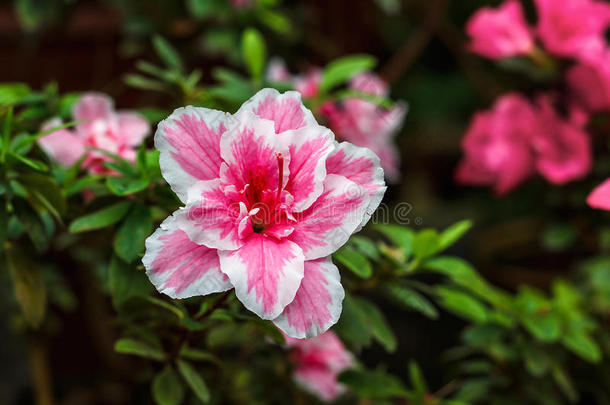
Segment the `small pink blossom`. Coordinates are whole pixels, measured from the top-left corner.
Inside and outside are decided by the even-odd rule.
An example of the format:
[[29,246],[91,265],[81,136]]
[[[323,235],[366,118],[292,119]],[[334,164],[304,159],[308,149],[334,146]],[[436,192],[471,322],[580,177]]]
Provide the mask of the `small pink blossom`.
[[267,67],[266,76],[267,80],[273,83],[277,83],[288,82],[293,79],[289,72],[283,59],[276,57],[270,59]]
[[517,0],[507,0],[496,9],[489,7],[482,7],[471,17],[466,26],[466,32],[471,37],[470,50],[491,59],[499,59],[530,54],[534,47],[534,41],[532,33],[526,22],[521,5]]
[[[378,155],[387,177],[391,181],[397,181],[400,175],[399,168],[399,156],[398,151],[394,143],[396,135],[402,126],[406,112],[406,106],[400,102],[389,108],[383,108],[374,102],[358,98],[349,98],[337,102],[327,103],[323,105],[320,112],[327,118],[330,126],[339,138],[370,149]],[[366,73],[356,76],[350,83],[350,88],[356,90],[376,96],[388,96],[388,85],[379,77],[370,73]]]
[[[87,169],[92,173],[109,173],[110,171],[103,166],[104,162],[112,160],[111,158],[93,149],[98,149],[113,153],[129,161],[135,161],[135,149],[150,132],[150,127],[146,119],[136,113],[129,111],[115,111],[112,100],[106,95],[99,93],[84,93],[74,107],[72,113],[72,118],[77,121],[82,121],[72,130],[64,129],[53,132],[39,139],[40,146],[48,155],[62,165],[68,166],[73,164],[85,156],[82,167]],[[62,124],[58,118],[43,125],[43,130],[52,128]]]
[[331,402],[346,390],[337,380],[340,373],[354,366],[354,359],[350,352],[345,348],[334,332],[328,331],[314,338],[302,340],[286,337],[287,347],[291,349],[291,355],[294,365],[294,379],[303,388],[327,402]]
[[587,204],[594,208],[603,210],[610,211],[610,179],[608,179],[598,186],[591,192],[587,198]]
[[511,93],[503,96],[496,102],[490,111],[476,113],[462,141],[464,156],[458,167],[456,174],[457,181],[464,184],[493,187],[497,195],[502,195],[509,192],[535,173],[535,157],[530,146],[530,136],[536,131],[536,113],[528,100],[517,94]]
[[610,110],[610,51],[607,50],[603,52],[591,57],[569,69],[566,74],[566,78],[572,94],[575,100],[588,110],[594,112],[605,110]]
[[321,83],[322,73],[321,69],[315,67],[311,67],[306,73],[302,75],[298,75],[293,78],[293,85],[295,90],[301,93],[302,97],[306,99],[314,98],[318,95],[320,83]]
[[233,289],[245,307],[264,319],[270,319],[289,336],[301,338],[314,336],[325,331],[339,319],[344,294],[339,273],[330,256],[366,223],[380,202],[385,190],[379,159],[372,151],[345,142],[337,144],[331,131],[317,124],[311,112],[303,106],[299,94],[295,92],[280,93],[272,89],[264,89],[251,98],[233,115],[219,111],[194,107],[179,108],[168,118],[160,123],[155,136],[155,145],[160,151],[160,164],[163,175],[179,198],[186,204],[163,222],[160,227],[146,242],[146,253],[143,259],[149,278],[159,291],[177,299]]
[[560,117],[553,108],[551,97],[543,96],[538,98],[538,129],[533,133],[531,138],[532,146],[536,155],[536,165],[538,172],[550,182],[557,185],[582,178],[588,174],[591,169],[592,161],[592,155],[589,135],[578,125],[568,119]]
[[538,21],[537,32],[546,49],[557,55],[567,57],[585,58],[597,53],[605,47],[604,33],[610,23],[610,4],[601,1],[589,0],[535,0],[538,13]]

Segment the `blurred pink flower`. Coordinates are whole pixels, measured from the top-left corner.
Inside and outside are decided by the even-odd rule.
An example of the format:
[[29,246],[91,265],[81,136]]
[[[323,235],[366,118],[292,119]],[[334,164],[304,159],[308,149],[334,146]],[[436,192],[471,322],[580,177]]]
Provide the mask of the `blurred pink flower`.
[[472,51],[491,59],[499,59],[528,54],[534,49],[534,39],[525,19],[521,5],[517,0],[507,0],[496,9],[489,7],[483,7],[474,14],[467,23],[466,30],[471,39],[470,47]]
[[494,105],[491,110],[476,113],[462,141],[464,156],[457,169],[456,180],[463,184],[493,187],[497,195],[503,195],[512,190],[525,180],[533,175],[535,171],[535,157],[530,146],[530,135],[536,131],[536,112],[530,102],[522,96],[514,93],[509,93],[499,98]]
[[[59,163],[68,166],[73,164],[85,155],[82,167],[87,169],[92,173],[107,173],[112,172],[102,165],[111,158],[98,151],[88,148],[95,148],[115,154],[129,161],[135,161],[135,149],[150,132],[150,126],[147,120],[135,112],[114,110],[112,98],[100,93],[84,93],[75,105],[72,112],[72,118],[77,121],[82,121],[72,130],[64,129],[53,132],[39,139],[39,143],[43,150]],[[58,118],[43,125],[43,131],[62,124]]]
[[605,45],[604,33],[610,23],[610,4],[601,1],[587,0],[535,0],[538,13],[538,21],[537,32],[546,49],[557,55],[567,57],[586,58],[597,53],[603,49]]
[[245,307],[264,319],[270,319],[289,336],[301,338],[314,336],[327,330],[340,316],[344,294],[339,273],[330,256],[367,222],[383,197],[385,186],[379,160],[370,150],[335,141],[331,131],[317,124],[311,112],[304,107],[298,92],[280,93],[272,89],[263,89],[242,105],[236,114],[195,107],[180,108],[159,124],[154,144],[159,149],[162,174],[178,196],[186,205],[167,218],[146,242],[146,253],[143,260],[149,278],[158,290],[174,298],[182,298],[235,289],[235,294]]
[[266,77],[269,82],[276,83],[288,82],[293,79],[289,72],[283,59],[278,57],[274,57],[270,59],[267,68]]
[[567,81],[575,101],[590,111],[595,112],[603,110],[610,110],[610,50],[606,50],[576,65],[567,71],[566,76]]
[[598,186],[591,192],[587,198],[587,204],[593,208],[605,210],[610,211],[610,179],[608,179]]
[[538,127],[531,137],[532,146],[536,155],[536,165],[538,172],[550,182],[554,184],[561,184],[582,178],[588,174],[591,169],[592,161],[592,155],[589,135],[577,124],[561,117],[557,114],[551,103],[551,98],[547,96],[541,96],[538,100]]
[[286,337],[286,345],[292,350],[291,357],[294,363],[294,379],[303,388],[327,402],[334,401],[346,388],[337,381],[338,375],[345,370],[351,368],[354,364],[353,357],[333,331],[329,331],[314,338],[300,340]]
[[[398,150],[395,145],[395,138],[403,123],[406,112],[406,106],[400,102],[396,103],[390,108],[383,108],[374,102],[355,97],[345,99],[338,102],[328,102],[321,107],[320,113],[327,118],[331,128],[339,138],[370,149],[378,155],[388,180],[394,182],[400,178]],[[350,88],[356,90],[376,96],[388,96],[388,85],[379,77],[371,73],[366,73],[354,77],[350,83]]]
[[320,68],[311,67],[309,71],[302,75],[298,75],[293,78],[293,85],[296,90],[301,93],[302,97],[306,99],[313,98],[318,95],[319,88],[322,76],[322,72]]

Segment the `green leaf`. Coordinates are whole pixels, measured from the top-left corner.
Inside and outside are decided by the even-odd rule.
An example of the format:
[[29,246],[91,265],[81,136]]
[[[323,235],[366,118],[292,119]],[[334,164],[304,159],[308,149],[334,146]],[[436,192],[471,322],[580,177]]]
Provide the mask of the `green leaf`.
[[153,45],[156,52],[163,61],[168,67],[176,69],[178,71],[183,71],[183,66],[179,54],[176,50],[167,40],[157,34],[153,39]]
[[353,369],[345,371],[338,376],[338,381],[346,385],[361,398],[376,398],[380,399],[400,397],[410,397],[410,393],[399,379],[394,376],[388,374],[381,370],[369,371],[371,370],[359,370]]
[[430,301],[420,293],[413,289],[393,282],[389,282],[383,285],[385,293],[394,301],[408,310],[415,310],[421,313],[431,319],[438,319],[438,311]]
[[602,359],[602,353],[599,346],[589,335],[582,331],[569,330],[564,333],[561,339],[562,344],[580,357],[592,363],[599,363]]
[[407,260],[410,256],[412,252],[414,236],[414,232],[412,229],[402,226],[390,224],[379,224],[375,225],[375,229],[382,233],[392,242],[398,247],[404,249],[404,260]]
[[62,221],[62,215],[64,215],[66,211],[66,204],[65,197],[61,189],[51,177],[35,173],[29,173],[27,174],[23,174],[18,177],[19,182],[25,186],[31,200],[37,202],[39,207],[48,210],[51,214],[55,216],[58,221]]
[[141,191],[146,189],[150,184],[150,180],[145,178],[135,179],[124,177],[110,177],[106,179],[106,184],[113,194],[120,196],[123,196],[137,193]]
[[439,250],[440,242],[440,238],[438,234],[435,230],[431,229],[425,229],[418,232],[415,236],[413,240],[413,253],[416,259],[422,260],[427,258],[431,256]]
[[578,398],[578,392],[575,387],[571,379],[568,374],[562,366],[556,364],[552,371],[552,375],[554,379],[557,384],[572,403],[577,402]]
[[205,382],[201,376],[197,372],[188,362],[182,360],[178,360],[177,365],[180,372],[184,379],[191,388],[195,394],[202,402],[207,403],[210,401],[210,395],[209,390]]
[[442,232],[439,237],[438,244],[438,250],[441,251],[451,246],[465,234],[472,226],[472,222],[469,220],[463,220],[451,226]]
[[136,203],[128,214],[115,235],[114,240],[114,250],[117,255],[126,261],[130,262],[138,258],[144,250],[144,243],[147,237],[152,233],[153,223],[149,208],[140,203]]
[[222,360],[213,354],[208,352],[203,351],[195,348],[183,347],[180,352],[180,357],[195,361],[201,361],[210,362],[215,364],[222,367]]
[[43,279],[39,266],[30,259],[25,253],[20,251],[12,247],[8,247],[5,251],[8,268],[13,284],[13,288],[14,294],[27,324],[33,328],[38,328],[44,318],[47,300],[46,286]]
[[526,368],[530,374],[537,377],[541,377],[549,371],[552,364],[552,358],[539,346],[531,344],[526,344],[523,348],[523,358],[525,362]]
[[166,88],[162,82],[148,78],[144,76],[137,74],[127,74],[122,78],[127,85],[138,89],[156,91],[164,91]]
[[362,311],[357,302],[350,294],[346,294],[343,304],[343,309],[339,320],[336,327],[337,331],[342,338],[355,344],[367,346],[371,344],[372,332],[371,332],[366,314]]
[[10,138],[12,122],[13,114],[13,107],[9,107],[4,118],[4,122],[2,136],[2,148],[0,152],[0,162],[6,162],[6,155],[9,150],[10,144]]
[[34,170],[41,172],[47,172],[49,169],[47,165],[43,162],[25,157],[11,151],[8,152],[10,157],[20,162]]
[[386,319],[381,310],[374,304],[370,301],[363,299],[356,299],[357,304],[365,315],[374,337],[388,352],[394,352],[397,347],[397,343],[396,338]]
[[124,202],[117,203],[88,215],[78,218],[71,223],[69,229],[71,233],[76,233],[89,231],[106,227],[115,223],[122,219],[127,213],[132,205],[132,201],[122,201]]
[[158,405],[178,405],[182,404],[184,397],[184,387],[182,382],[178,375],[170,365],[166,365],[162,371],[157,374],[153,380],[151,388],[153,397],[155,401]]
[[129,354],[154,360],[161,361],[165,360],[165,356],[163,352],[156,348],[151,346],[147,343],[133,339],[129,338],[123,338],[118,340],[115,344],[114,349],[117,353]]
[[12,201],[16,216],[20,223],[23,227],[32,242],[38,251],[43,251],[47,249],[49,242],[49,238],[46,233],[44,224],[39,214],[23,199],[19,198]]
[[350,270],[355,274],[363,279],[367,279],[371,277],[372,273],[372,269],[371,265],[365,256],[359,252],[353,249],[348,246],[345,246],[333,255],[336,260]]
[[259,330],[278,344],[283,345],[286,343],[285,337],[281,332],[272,322],[258,318],[252,318],[248,321],[252,324]]
[[414,403],[419,403],[423,401],[424,397],[428,391],[427,385],[420,368],[415,361],[409,361],[409,374],[412,386],[413,386],[413,399],[412,399]]
[[263,70],[266,63],[266,49],[264,40],[259,31],[253,28],[248,28],[243,32],[241,44],[242,56],[246,66],[253,78],[258,80],[262,78]]
[[520,320],[524,327],[536,338],[542,341],[555,341],[559,339],[561,334],[561,321],[559,317],[556,313],[550,312],[551,313],[529,314],[521,314],[521,318]]
[[145,273],[134,268],[117,257],[113,255],[108,270],[108,285],[113,301],[114,307],[119,307],[130,298],[135,297],[147,297],[153,289],[153,287]]
[[487,321],[487,308],[479,301],[468,294],[457,290],[440,286],[435,289],[440,298],[439,304],[449,311],[457,315],[478,323]]
[[375,260],[379,260],[380,258],[379,252],[377,247],[374,242],[367,238],[362,236],[357,235],[353,235],[348,242],[352,245],[359,251],[365,255],[369,258]]
[[324,68],[320,84],[320,91],[325,92],[336,86],[344,83],[359,73],[373,69],[376,64],[376,60],[373,56],[367,55],[351,55],[333,61]]
[[31,94],[31,89],[27,84],[21,83],[0,83],[0,106],[5,107],[11,105],[15,105],[19,104],[22,100]]

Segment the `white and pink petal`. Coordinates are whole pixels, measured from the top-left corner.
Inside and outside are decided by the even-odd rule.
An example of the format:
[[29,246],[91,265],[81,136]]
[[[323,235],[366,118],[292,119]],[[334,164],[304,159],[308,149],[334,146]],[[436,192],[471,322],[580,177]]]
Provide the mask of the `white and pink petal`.
[[324,188],[323,182],[326,177],[326,157],[335,149],[334,134],[328,129],[318,125],[311,125],[300,129],[287,131],[283,133],[280,139],[290,153],[290,177],[286,188],[294,198],[294,211],[300,212],[308,208],[321,194]]
[[303,253],[298,245],[285,239],[281,241],[256,233],[250,236],[242,247],[235,251],[219,251],[221,271],[227,275],[235,287],[236,296],[244,305],[248,309],[263,319],[276,319],[287,305],[293,301],[301,282],[304,272],[304,260]]
[[209,294],[228,290],[233,287],[227,276],[220,271],[218,255],[217,250],[193,243],[186,234],[177,227],[175,218],[171,215],[161,225],[146,241],[146,253],[142,260],[149,278],[158,291],[174,298],[184,298]]
[[220,111],[197,107],[188,106],[177,109],[166,119],[159,123],[155,136],[155,146],[160,152],[160,163],[162,174],[172,189],[184,203],[185,202],[188,188],[200,180],[211,180],[219,177],[221,160],[220,155],[220,137],[226,130],[230,115]]
[[240,223],[247,214],[243,205],[226,197],[220,186],[220,179],[200,181],[188,189],[187,196],[187,205],[174,213],[179,229],[183,230],[194,243],[215,249],[230,250],[238,249],[243,243],[240,234]]
[[136,112],[125,111],[117,113],[118,136],[125,144],[132,146],[139,146],[147,135],[148,136],[150,132],[150,124],[145,118]]
[[306,260],[312,260],[328,256],[340,248],[361,225],[367,213],[366,211],[370,204],[369,192],[363,187],[341,175],[328,174],[324,182],[324,190],[322,194],[307,210],[295,214],[296,221],[294,225],[294,230],[288,239],[299,245],[304,253]]
[[287,335],[294,338],[311,338],[324,332],[337,322],[341,314],[343,300],[345,293],[340,281],[340,273],[329,256],[325,258],[305,262],[303,279],[294,299],[284,310],[280,316],[272,321]]
[[[66,166],[70,166],[76,163],[85,153],[85,146],[83,140],[68,129],[60,129],[38,139],[38,143],[43,150],[54,160],[61,165]],[[54,119],[49,121],[42,126],[43,131],[49,130],[62,124],[61,119]]]
[[343,176],[366,189],[370,199],[365,215],[357,230],[360,230],[369,220],[374,212],[382,201],[386,188],[384,180],[384,172],[380,165],[380,159],[374,152],[367,148],[356,146],[348,142],[342,142],[337,144],[334,152],[326,159],[326,169],[328,174],[338,174]]
[[288,91],[284,93],[279,93],[276,89],[266,88],[261,90],[241,106],[236,115],[246,112],[252,113],[261,118],[269,120],[274,122],[275,129],[275,133],[279,134],[288,130],[292,130],[311,125],[318,125],[311,111],[303,105],[300,93],[293,91]]

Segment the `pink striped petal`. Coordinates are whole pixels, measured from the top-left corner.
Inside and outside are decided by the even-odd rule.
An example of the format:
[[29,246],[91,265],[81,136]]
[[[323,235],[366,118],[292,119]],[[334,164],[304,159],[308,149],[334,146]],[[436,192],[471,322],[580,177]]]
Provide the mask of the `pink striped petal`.
[[298,92],[290,91],[280,94],[276,89],[267,88],[261,90],[241,106],[236,115],[245,112],[249,112],[253,113],[261,118],[273,121],[275,126],[275,132],[279,134],[285,131],[300,128],[309,125],[318,125],[310,110],[305,107],[301,100],[301,96]]
[[324,190],[321,196],[306,210],[295,215],[296,221],[294,225],[294,232],[289,236],[290,240],[298,244],[303,250],[306,260],[312,260],[330,255],[342,246],[357,229],[364,220],[367,208],[370,204],[370,197],[366,189],[343,176],[334,174],[329,174],[324,181]]
[[240,207],[240,204],[227,198],[220,188],[220,179],[201,181],[188,189],[187,206],[174,213],[178,228],[184,231],[194,243],[216,249],[235,250],[244,244],[239,236],[239,223],[246,216],[245,207]]
[[610,179],[606,179],[602,184],[597,187],[591,192],[587,198],[587,204],[593,208],[605,210],[610,211]]
[[[38,139],[38,143],[43,150],[54,160],[63,166],[71,166],[77,162],[85,153],[85,147],[83,141],[71,131],[67,129],[62,129],[44,136]],[[62,125],[61,120],[55,119],[43,125],[42,130],[44,131]]]
[[142,260],[149,278],[158,291],[174,298],[184,298],[224,291],[233,288],[227,276],[220,271],[218,255],[216,250],[193,243],[183,231],[177,228],[175,217],[169,217],[161,225],[146,241],[146,253]]
[[150,131],[150,125],[148,121],[138,113],[125,111],[117,113],[118,125],[118,137],[130,146],[137,146],[141,144],[145,137],[149,135]]
[[248,309],[264,319],[275,319],[294,298],[303,277],[304,269],[304,260],[303,253],[298,245],[287,240],[279,241],[261,234],[252,234],[241,249],[232,252],[226,251],[219,251],[221,271],[227,274],[235,288],[237,297],[244,305]]
[[226,130],[226,125],[229,115],[223,112],[204,108],[188,106],[174,110],[171,116],[161,122],[155,134],[155,146],[160,152],[160,165],[164,177],[181,200],[185,203],[188,188],[199,180],[210,180],[219,177],[221,160],[220,155],[220,137]]
[[340,316],[342,308],[342,303],[345,293],[340,281],[340,274],[330,257],[305,262],[303,279],[294,299],[284,310],[280,316],[273,321],[276,325],[290,337],[299,338],[308,338],[316,336],[324,332],[337,322]]
[[386,189],[384,178],[384,172],[380,165],[380,160],[374,152],[367,148],[359,147],[347,142],[338,143],[335,150],[328,158],[326,162],[326,169],[328,174],[339,174],[343,176],[366,189],[370,199],[365,215],[357,230],[360,230],[368,221],[381,202]]
[[287,146],[290,156],[290,179],[286,187],[294,198],[294,211],[299,212],[309,207],[321,194],[323,190],[323,182],[326,175],[326,158],[334,150],[334,134],[325,127],[315,125],[285,132],[280,138],[282,143]]
[[243,190],[246,186],[260,190],[270,189],[275,190],[278,186],[279,166],[278,153],[282,155],[283,173],[282,184],[285,184],[289,176],[289,166],[290,156],[288,152],[288,148],[280,143],[279,137],[275,136],[272,122],[255,116],[247,112],[234,115],[236,119],[240,122],[222,136],[220,142],[220,154],[224,162],[222,166],[222,184],[235,186],[238,190]]

